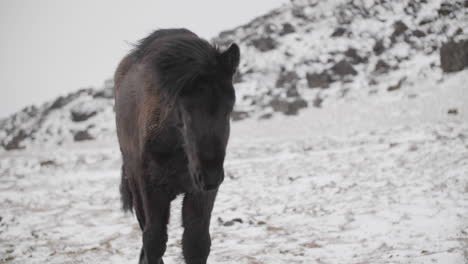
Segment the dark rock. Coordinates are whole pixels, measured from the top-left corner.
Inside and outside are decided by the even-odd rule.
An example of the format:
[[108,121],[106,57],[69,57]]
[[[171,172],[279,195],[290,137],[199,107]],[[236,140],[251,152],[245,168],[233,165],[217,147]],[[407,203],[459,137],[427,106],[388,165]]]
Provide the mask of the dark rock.
[[270,24],[265,25],[264,30],[265,33],[267,34],[271,34],[275,32],[276,30],[276,25],[274,24],[268,23]]
[[463,70],[466,67],[468,67],[468,40],[464,40],[457,42],[452,40],[443,44],[440,50],[440,56],[441,66],[444,72],[455,72]]
[[377,40],[373,47],[373,50],[376,55],[380,55],[385,51],[385,47],[383,41],[384,40]]
[[353,48],[349,48],[345,51],[344,55],[351,59],[351,63],[353,64],[357,64],[367,62],[367,59],[362,57],[358,54],[357,50]]
[[19,131],[9,142],[4,145],[5,150],[9,151],[12,150],[23,149],[26,147],[22,146],[21,145],[22,141],[28,138],[28,134],[23,130],[19,130]]
[[400,89],[400,87],[397,83],[396,85],[392,85],[387,88],[387,91],[392,92],[390,91],[394,91]]
[[346,32],[346,28],[340,27],[338,27],[338,29],[337,27],[331,35],[331,37],[338,37],[343,36]]
[[384,60],[380,59],[379,59],[375,66],[374,72],[379,74],[386,73],[390,70],[390,65],[385,62]]
[[351,24],[356,17],[358,12],[362,11],[366,12],[365,11],[364,9],[358,10],[354,7],[352,2],[347,2],[349,3],[338,5],[333,11],[335,17],[338,23],[342,25],[347,25]]
[[406,24],[399,20],[400,21],[396,21],[393,26],[394,28],[394,32],[392,34],[392,38],[398,37],[399,36],[403,34],[408,28]]
[[243,223],[243,220],[239,218],[234,218],[234,219],[227,221],[223,223],[223,226],[231,226],[235,224],[236,223]]
[[296,115],[300,109],[307,107],[307,102],[303,99],[299,97],[298,97],[291,100],[284,99],[280,98],[277,98],[273,99],[270,103],[270,105],[276,113],[277,112],[281,112],[286,115]]
[[406,79],[407,78],[402,78],[397,84],[389,86],[387,89],[388,92],[389,90],[389,92],[397,90],[401,88],[401,86]]
[[293,115],[297,114],[300,109],[305,108],[309,105],[308,104],[303,98],[298,97],[293,100],[295,101],[290,102],[289,107],[289,111],[284,114],[288,115]]
[[407,5],[404,9],[405,13],[414,17],[416,17],[418,12],[419,12],[422,6],[422,4],[421,3],[425,1],[409,1]]
[[307,73],[306,76],[307,81],[309,88],[328,88],[333,81],[329,73],[325,72],[321,72],[323,73]]
[[433,20],[432,18],[424,18],[426,19],[422,19],[419,23],[420,26],[425,25],[430,23],[434,21]]
[[295,72],[291,71],[282,71],[277,81],[276,82],[276,87],[286,89],[286,93],[287,97],[295,97],[299,96],[299,94],[297,90],[297,82],[299,81],[299,77]]
[[97,91],[93,94],[93,98],[99,98],[112,99],[114,97],[113,92],[113,88],[105,88],[98,91]]
[[440,16],[446,16],[457,10],[457,6],[453,4],[446,2],[444,4],[443,2],[438,10],[439,17]]
[[81,131],[77,131],[74,135],[74,141],[78,141],[93,140],[94,138],[87,130],[83,130]]
[[226,221],[228,222],[224,222],[223,225],[224,226],[230,226],[234,225],[234,222],[232,221]]
[[313,101],[313,106],[317,108],[321,108],[323,101],[323,99],[317,94]]
[[279,33],[280,37],[281,36],[293,33],[295,32],[295,29],[293,25],[289,23],[284,23],[283,25],[282,23],[282,28],[280,32]]
[[37,107],[33,105],[25,107],[19,111],[22,112],[32,118],[38,116],[40,112],[39,111],[38,107]]
[[294,7],[291,12],[293,16],[299,18],[303,20],[307,20],[308,18],[304,11],[304,8],[300,7]]
[[49,108],[50,110],[57,109],[61,108],[73,100],[73,98],[69,97],[70,96],[66,97],[60,96],[53,102]]
[[447,113],[453,115],[457,115],[458,113],[458,109],[454,108],[450,109],[449,109]]
[[273,116],[272,113],[264,113],[266,114],[262,114],[259,118],[260,119],[269,119]]
[[407,149],[409,150],[407,151],[414,152],[418,150],[418,146],[414,144],[412,145]]
[[275,86],[278,88],[287,88],[293,86],[295,87],[300,78],[299,77],[296,72],[292,71],[282,71],[279,76],[276,82]]
[[376,79],[372,78],[371,78],[368,83],[370,86],[373,86],[378,84],[378,81]]
[[341,99],[342,98],[343,98],[349,93],[350,89],[348,88],[341,88],[340,91],[339,95]]
[[71,118],[73,122],[79,122],[84,121],[97,114],[97,112],[95,111],[90,112],[74,110],[71,110]]
[[264,52],[275,49],[277,47],[277,43],[273,38],[269,37],[262,37],[255,39],[251,40],[251,44],[260,51],[263,52]]
[[289,97],[293,98],[295,97],[299,97],[299,93],[296,86],[291,86],[293,87],[289,87],[286,91],[286,96]]
[[243,82],[242,74],[238,71],[234,74],[233,78],[233,82],[234,84],[238,83]]
[[426,36],[426,33],[421,30],[417,30],[419,29],[415,30],[412,32],[412,36],[413,35],[418,38],[421,38]]
[[233,173],[230,171],[226,171],[225,173],[226,177],[232,180],[235,180],[239,178],[237,177],[235,177]]
[[61,108],[68,104],[81,95],[84,94],[93,95],[91,94],[95,91],[93,89],[89,88],[85,88],[77,91],[66,96],[61,96],[56,99],[45,111],[47,113],[53,110]]
[[40,162],[40,166],[43,167],[55,166],[56,164],[54,160],[45,160]]
[[237,121],[242,120],[248,117],[249,116],[248,112],[242,111],[238,111],[234,110],[231,114],[231,118],[233,121]]
[[357,72],[350,63],[344,60],[341,60],[341,61],[334,65],[331,69],[334,73],[340,76],[351,75],[357,75]]
[[463,29],[462,28],[458,28],[454,33],[454,36],[461,35],[463,34]]
[[272,107],[275,112],[283,112],[283,113],[288,111],[289,109],[289,103],[287,100],[278,98],[276,98],[269,102],[271,107]]

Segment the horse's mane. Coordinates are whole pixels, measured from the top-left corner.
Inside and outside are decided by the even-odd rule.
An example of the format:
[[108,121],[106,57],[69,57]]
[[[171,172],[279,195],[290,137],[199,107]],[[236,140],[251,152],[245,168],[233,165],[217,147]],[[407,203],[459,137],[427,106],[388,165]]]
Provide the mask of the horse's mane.
[[161,29],[153,31],[153,32],[146,37],[138,41],[138,43],[134,45],[133,53],[134,55],[137,59],[141,59],[153,49],[152,45],[155,40],[160,39],[166,37],[173,37],[177,35],[191,35],[196,36],[196,34],[186,29],[181,28],[183,29]]
[[158,78],[160,88],[165,89],[169,94],[176,95],[181,89],[201,76],[209,76],[214,75],[219,72],[218,68],[218,60],[220,53],[218,49],[189,30],[183,29],[167,29],[156,31],[140,41],[136,46],[133,53],[137,60],[150,62],[155,68]]

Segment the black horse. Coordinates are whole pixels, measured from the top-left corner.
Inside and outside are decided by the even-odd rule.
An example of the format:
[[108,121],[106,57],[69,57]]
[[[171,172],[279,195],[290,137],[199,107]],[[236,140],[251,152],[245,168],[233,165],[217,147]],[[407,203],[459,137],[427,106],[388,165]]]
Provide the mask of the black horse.
[[224,178],[223,166],[230,128],[230,116],[235,100],[232,78],[238,66],[240,54],[238,46],[233,43],[224,53],[187,29],[168,29],[156,31],[141,41],[120,63],[115,73],[115,105],[117,132],[123,161],[120,191],[124,210],[135,211],[142,232],[143,244],[140,255],[140,263],[163,263],[162,257],[166,248],[170,202],[179,194],[184,193],[183,208],[183,254],[187,264],[206,263],[210,251],[211,241],[209,230],[211,214],[218,189]]

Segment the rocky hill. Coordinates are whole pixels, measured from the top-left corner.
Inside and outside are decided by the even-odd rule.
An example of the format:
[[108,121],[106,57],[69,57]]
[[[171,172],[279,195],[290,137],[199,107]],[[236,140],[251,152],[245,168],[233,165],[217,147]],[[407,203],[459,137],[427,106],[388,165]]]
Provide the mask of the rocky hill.
[[[266,119],[276,115],[296,115],[305,107],[325,108],[329,105],[368,96],[384,96],[397,93],[403,97],[414,98],[418,96],[418,84],[421,80],[437,82],[444,82],[446,76],[453,72],[465,70],[468,65],[468,1],[416,0],[398,0],[394,1],[376,0],[334,0],[330,1],[298,0],[285,5],[232,30],[221,32],[212,42],[224,47],[236,41],[242,49],[242,62],[235,80],[238,101],[232,117],[235,121],[247,118]],[[112,88],[112,80],[108,80],[101,89],[83,89],[39,106],[30,106],[5,119],[0,121],[0,144],[4,150],[22,149],[31,146],[54,146],[70,142],[114,137],[114,126]]]
[[463,40],[468,38],[468,1],[439,1],[409,0],[387,1],[383,0],[357,1],[334,1],[298,0],[286,5],[233,30],[223,32],[214,40],[222,46],[234,41],[241,42],[243,49],[243,60],[237,80],[238,93],[241,99],[237,106],[238,112],[235,118],[242,118],[248,116],[267,118],[274,112],[282,112],[287,115],[296,114],[299,109],[308,106],[320,107],[345,97],[349,98],[391,92],[398,90],[416,83],[421,79],[431,78],[435,81],[442,81],[442,71],[449,72],[459,71],[468,65],[468,42]]

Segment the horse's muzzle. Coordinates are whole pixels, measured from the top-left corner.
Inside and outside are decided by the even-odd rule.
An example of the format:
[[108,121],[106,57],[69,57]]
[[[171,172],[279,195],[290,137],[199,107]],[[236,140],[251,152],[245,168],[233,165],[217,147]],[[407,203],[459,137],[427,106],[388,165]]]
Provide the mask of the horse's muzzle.
[[212,168],[210,169],[204,169],[200,170],[196,173],[192,174],[193,182],[193,187],[192,191],[198,192],[209,191],[217,189],[223,181],[224,179],[224,172],[223,168],[218,168],[214,169]]

